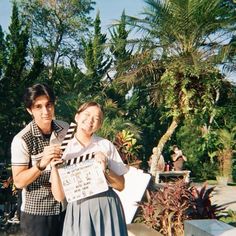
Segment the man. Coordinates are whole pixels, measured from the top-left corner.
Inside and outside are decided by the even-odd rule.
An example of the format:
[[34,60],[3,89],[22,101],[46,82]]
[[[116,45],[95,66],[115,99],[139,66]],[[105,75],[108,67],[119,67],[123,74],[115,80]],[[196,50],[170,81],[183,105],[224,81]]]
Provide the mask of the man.
[[62,231],[63,217],[62,206],[54,198],[51,191],[51,185],[49,180],[51,171],[50,164],[51,159],[61,157],[61,152],[60,145],[63,140],[69,126],[68,124],[62,121],[55,120],[55,97],[53,91],[45,84],[36,84],[31,87],[27,88],[24,97],[24,103],[27,111],[32,117],[32,121],[21,131],[14,137],[11,145],[12,163],[12,170],[14,183],[17,188],[23,189],[22,194],[21,219],[20,223],[23,233],[30,236],[60,236]]

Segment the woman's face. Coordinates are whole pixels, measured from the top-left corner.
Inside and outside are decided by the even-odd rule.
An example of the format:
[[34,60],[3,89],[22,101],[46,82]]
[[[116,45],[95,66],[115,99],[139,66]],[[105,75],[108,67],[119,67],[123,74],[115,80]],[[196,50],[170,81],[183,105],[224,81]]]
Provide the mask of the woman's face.
[[77,129],[82,131],[90,135],[97,131],[101,126],[102,120],[102,112],[100,108],[96,106],[89,106],[91,107],[87,107],[85,110],[81,112],[76,114],[75,119],[75,120],[77,124]]
[[36,98],[34,103],[33,104],[30,109],[27,109],[27,110],[33,117],[36,123],[40,128],[49,125],[51,126],[52,119],[54,118],[55,112],[55,107],[54,105],[45,94]]
[[179,151],[178,147],[175,147],[173,151],[176,153]]

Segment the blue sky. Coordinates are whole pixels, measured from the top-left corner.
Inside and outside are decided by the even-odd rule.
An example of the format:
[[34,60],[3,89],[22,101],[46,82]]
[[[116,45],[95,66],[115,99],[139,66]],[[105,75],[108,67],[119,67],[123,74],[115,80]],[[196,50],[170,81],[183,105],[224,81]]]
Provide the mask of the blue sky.
[[6,31],[8,27],[10,21],[11,11],[11,5],[10,0],[0,0],[0,24],[2,27],[4,32],[5,31]]
[[[114,22],[114,20],[120,19],[121,14],[124,9],[127,15],[137,16],[140,12],[142,12],[144,5],[145,4],[143,0],[95,0],[97,4],[96,3],[95,9],[95,13],[99,10],[100,10],[100,14],[102,26],[103,30],[106,31],[107,27]],[[0,0],[0,25],[2,26],[3,30],[3,31],[7,31],[9,23],[10,23],[11,11],[11,0]]]
[[[139,13],[143,12],[143,8],[145,7],[145,3],[144,0],[95,0],[97,4],[96,3],[94,14],[94,16],[98,9],[100,12],[101,21],[103,33],[107,33],[107,28],[116,20],[120,19],[121,14],[124,9],[127,15],[138,16]],[[3,31],[7,31],[10,22],[11,12],[11,0],[0,0],[0,25],[2,26],[3,30]],[[236,84],[236,74],[234,73],[228,75],[228,79],[235,82]]]

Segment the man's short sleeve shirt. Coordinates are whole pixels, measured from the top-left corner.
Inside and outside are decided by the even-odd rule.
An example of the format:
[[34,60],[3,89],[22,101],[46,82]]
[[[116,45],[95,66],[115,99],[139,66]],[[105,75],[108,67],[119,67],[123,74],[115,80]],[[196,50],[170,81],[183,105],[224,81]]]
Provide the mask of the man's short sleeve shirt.
[[[30,123],[21,131],[15,136],[12,142],[11,149],[11,158],[12,166],[28,166],[30,167],[36,165],[37,160],[38,161],[42,159],[44,147],[50,144],[60,144],[63,140],[69,126],[68,124],[62,121],[53,120],[52,123],[52,127],[53,131],[49,139],[43,135],[34,121]],[[30,184],[23,190],[22,195],[23,198],[21,210],[25,212],[30,214],[41,215],[56,215],[60,213],[60,204],[54,198],[51,191],[51,186],[49,181],[50,175],[50,166],[48,166],[35,181]]]

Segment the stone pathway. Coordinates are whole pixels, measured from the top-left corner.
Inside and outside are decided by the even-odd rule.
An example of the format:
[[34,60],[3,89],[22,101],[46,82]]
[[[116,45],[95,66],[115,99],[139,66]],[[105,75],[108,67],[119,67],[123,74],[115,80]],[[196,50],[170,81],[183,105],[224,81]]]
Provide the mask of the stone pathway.
[[224,186],[216,185],[215,189],[213,192],[212,199],[212,203],[220,205],[225,204],[226,204],[226,210],[231,210],[236,211],[236,186]]

